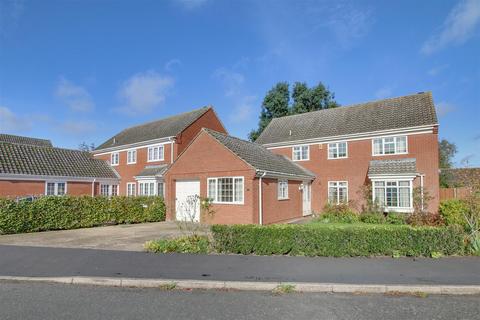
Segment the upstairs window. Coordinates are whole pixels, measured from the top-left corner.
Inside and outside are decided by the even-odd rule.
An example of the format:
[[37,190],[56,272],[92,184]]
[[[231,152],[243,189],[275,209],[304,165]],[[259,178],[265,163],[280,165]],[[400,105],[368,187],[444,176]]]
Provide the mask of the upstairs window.
[[135,164],[136,162],[137,155],[137,151],[135,150],[128,150],[127,153],[127,164]]
[[328,159],[348,158],[347,157],[347,142],[339,142],[335,143],[329,143],[328,146]]
[[302,146],[294,146],[292,152],[293,150],[293,154],[292,159],[295,161],[302,161],[309,160],[309,147],[308,145],[304,145]]
[[117,152],[111,154],[111,165],[114,166],[118,165],[119,163],[119,153]]
[[288,180],[278,180],[278,184],[277,195],[278,200],[284,200],[289,198],[288,195]]
[[163,145],[158,145],[160,146],[153,146],[148,148],[148,161],[160,161],[164,160],[164,149]]
[[391,137],[377,138],[373,139],[373,156],[381,155],[402,154],[407,154],[407,136],[398,136],[396,137]]
[[47,182],[46,185],[46,189],[45,194],[48,195],[55,195],[59,196],[67,194],[66,193],[66,182]]
[[207,193],[209,198],[215,203],[239,204],[243,204],[244,190],[244,181],[243,177],[223,177],[221,178],[209,178],[207,181],[207,186],[208,188]]

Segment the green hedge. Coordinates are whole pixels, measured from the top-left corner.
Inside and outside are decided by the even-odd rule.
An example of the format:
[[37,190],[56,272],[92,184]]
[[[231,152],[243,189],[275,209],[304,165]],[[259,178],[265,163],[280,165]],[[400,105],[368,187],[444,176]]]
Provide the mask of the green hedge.
[[439,212],[442,217],[447,225],[460,225],[466,228],[467,224],[464,214],[468,209],[468,208],[464,201],[456,199],[452,199],[450,200],[446,200],[441,202],[439,208]]
[[185,236],[180,238],[168,239],[164,239],[154,240],[146,242],[144,246],[146,251],[157,253],[190,253],[205,254],[209,252],[209,239],[205,236]]
[[8,199],[0,199],[0,234],[6,234],[80,228],[111,224],[133,223],[163,221],[165,220],[165,206],[162,197],[111,197],[113,198],[83,196],[79,197],[67,196],[58,197],[54,196],[47,196],[31,202],[25,201],[16,202]]
[[406,225],[336,224],[311,224],[309,225],[275,225],[269,226],[235,225],[231,226],[219,225],[212,226],[213,247],[217,252],[224,253],[274,255],[335,256],[399,256],[429,256],[440,253],[445,255],[464,254],[464,234],[460,228],[452,227],[439,228],[429,227],[413,227]]

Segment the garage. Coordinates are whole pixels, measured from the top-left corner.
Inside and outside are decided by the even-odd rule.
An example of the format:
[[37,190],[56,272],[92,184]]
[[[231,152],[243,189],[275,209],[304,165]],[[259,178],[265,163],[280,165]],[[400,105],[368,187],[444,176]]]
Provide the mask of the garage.
[[183,180],[181,181],[176,181],[175,186],[175,200],[176,216],[176,220],[181,221],[191,221],[200,222],[200,180]]

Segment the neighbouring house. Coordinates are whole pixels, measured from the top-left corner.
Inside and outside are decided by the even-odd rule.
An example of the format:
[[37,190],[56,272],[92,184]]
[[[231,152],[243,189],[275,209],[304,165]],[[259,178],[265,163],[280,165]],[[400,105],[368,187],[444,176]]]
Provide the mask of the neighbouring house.
[[0,134],[0,196],[12,198],[30,196],[53,195],[96,195],[100,193],[100,184],[118,185],[119,178],[115,171],[106,162],[94,159],[90,153],[81,151],[53,147],[49,140],[38,139],[4,134]]
[[[233,224],[266,224],[287,221],[311,214],[310,201],[310,185],[315,176],[311,172],[283,156],[275,154],[258,144],[233,137],[208,129],[203,129],[165,173],[167,214],[168,220],[192,220],[210,223]],[[213,214],[200,214],[200,201],[206,198],[212,199],[211,210]]]
[[480,168],[445,168],[440,170],[443,176],[446,184],[450,188],[463,187],[480,186]]
[[[383,207],[385,211],[413,212],[414,187],[419,187],[421,205],[433,212],[438,211],[439,199],[439,181],[438,122],[431,92],[417,94],[289,116],[273,119],[256,141],[274,153],[287,156],[298,164],[314,173],[316,177],[312,184],[312,210],[319,213],[327,203],[351,202],[359,208],[366,204],[365,189],[371,188],[371,199]],[[431,198],[428,204],[424,202],[426,192]]]
[[141,195],[164,195],[164,180],[163,175],[168,166],[174,162],[178,156],[187,146],[203,127],[226,133],[226,130],[212,107],[205,107],[191,111],[128,128],[115,135],[100,145],[92,152],[95,158],[107,161],[116,171],[120,177],[119,184],[116,189],[117,195],[126,195],[130,196]]

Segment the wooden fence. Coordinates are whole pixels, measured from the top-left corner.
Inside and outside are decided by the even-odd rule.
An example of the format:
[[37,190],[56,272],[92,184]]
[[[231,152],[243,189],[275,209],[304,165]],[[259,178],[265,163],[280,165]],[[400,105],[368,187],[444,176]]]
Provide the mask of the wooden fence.
[[466,187],[461,187],[457,188],[440,188],[440,201],[444,200],[455,199],[464,199],[468,196],[470,192],[470,188]]

